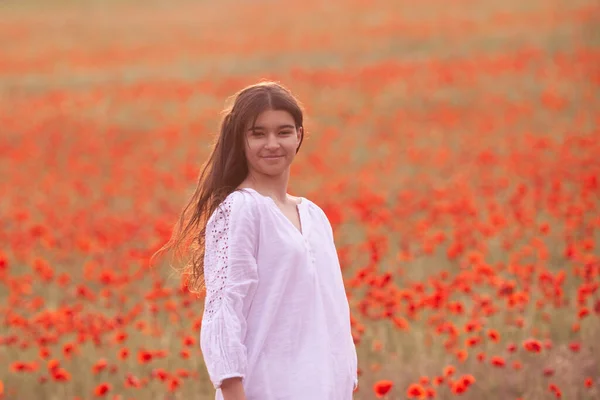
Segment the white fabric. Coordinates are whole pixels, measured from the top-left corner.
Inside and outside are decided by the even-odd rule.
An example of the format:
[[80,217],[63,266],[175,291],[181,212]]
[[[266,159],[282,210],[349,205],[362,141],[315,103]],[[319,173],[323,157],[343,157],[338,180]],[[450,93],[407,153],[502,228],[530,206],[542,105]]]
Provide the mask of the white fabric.
[[264,196],[252,189],[245,189],[230,194],[212,214],[207,224],[204,268],[207,293],[200,335],[200,344],[207,370],[216,391],[216,400],[223,399],[220,387],[223,380],[230,377],[242,377],[247,400],[349,400],[357,383],[357,353],[351,334],[350,313],[331,226],[324,212],[314,202],[302,197],[298,209],[300,215],[302,232],[295,227],[270,197]]

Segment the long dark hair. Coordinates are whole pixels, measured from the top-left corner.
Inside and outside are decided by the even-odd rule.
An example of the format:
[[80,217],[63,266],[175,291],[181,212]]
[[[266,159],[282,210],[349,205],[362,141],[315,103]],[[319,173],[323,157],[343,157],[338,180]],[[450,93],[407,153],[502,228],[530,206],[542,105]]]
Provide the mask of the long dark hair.
[[191,253],[189,259],[181,269],[188,291],[197,292],[204,288],[204,269],[205,235],[208,219],[225,198],[234,191],[248,176],[248,167],[244,146],[246,138],[244,131],[249,121],[254,125],[259,114],[267,109],[288,111],[295,121],[296,129],[303,127],[302,137],[296,150],[297,154],[304,138],[303,111],[300,102],[292,95],[291,91],[279,83],[271,81],[260,81],[244,88],[232,96],[233,102],[223,110],[220,131],[213,144],[210,156],[203,166],[194,193],[181,213],[170,240],[151,257],[150,262],[159,254],[165,251],[174,249],[176,255],[180,255],[183,249],[189,249]]

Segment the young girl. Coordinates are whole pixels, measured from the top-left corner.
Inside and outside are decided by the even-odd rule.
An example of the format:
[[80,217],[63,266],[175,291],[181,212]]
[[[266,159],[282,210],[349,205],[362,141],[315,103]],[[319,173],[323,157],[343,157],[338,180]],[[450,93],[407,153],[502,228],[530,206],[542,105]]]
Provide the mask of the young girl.
[[233,400],[349,400],[357,386],[357,355],[351,332],[349,308],[330,223],[321,208],[307,198],[287,194],[291,164],[299,150],[304,136],[303,115],[300,105],[289,90],[274,82],[261,82],[238,91],[232,106],[226,110],[213,151],[201,174],[196,192],[183,213],[181,223],[190,214],[186,232],[200,222],[200,233],[195,238],[197,250],[190,265],[190,285],[205,280],[206,296],[200,336],[200,344],[207,370],[216,391],[216,399]]

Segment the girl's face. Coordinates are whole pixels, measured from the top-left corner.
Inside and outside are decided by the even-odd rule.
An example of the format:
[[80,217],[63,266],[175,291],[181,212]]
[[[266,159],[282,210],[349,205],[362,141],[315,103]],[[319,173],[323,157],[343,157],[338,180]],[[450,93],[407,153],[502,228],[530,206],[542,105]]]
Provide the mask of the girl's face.
[[266,110],[257,117],[254,128],[252,128],[252,120],[247,125],[245,131],[245,151],[250,173],[275,177],[280,175],[288,170],[296,154],[296,150],[300,143],[302,135],[302,127],[296,129],[294,120],[292,116],[289,112],[281,110]]

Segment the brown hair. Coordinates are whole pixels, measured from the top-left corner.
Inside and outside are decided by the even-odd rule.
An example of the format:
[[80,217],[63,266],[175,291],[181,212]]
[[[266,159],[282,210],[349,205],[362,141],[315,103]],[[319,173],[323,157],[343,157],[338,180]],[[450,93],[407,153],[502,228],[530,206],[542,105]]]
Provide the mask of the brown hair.
[[[234,191],[247,178],[248,168],[245,152],[244,140],[246,140],[245,129],[249,121],[254,125],[259,114],[267,109],[288,111],[295,121],[296,129],[303,127],[303,112],[299,101],[292,95],[291,91],[280,84],[272,81],[262,81],[244,88],[232,96],[234,99],[233,104],[224,109],[219,133],[212,147],[211,153],[200,174],[195,191],[181,213],[170,240],[151,257],[150,262],[160,253],[175,248],[175,254],[180,256],[182,248],[190,248],[191,256],[181,270],[186,279],[187,288],[194,293],[204,287],[204,249],[206,225],[211,215],[226,197]],[[304,136],[304,129],[296,153],[300,150]]]

